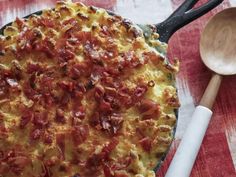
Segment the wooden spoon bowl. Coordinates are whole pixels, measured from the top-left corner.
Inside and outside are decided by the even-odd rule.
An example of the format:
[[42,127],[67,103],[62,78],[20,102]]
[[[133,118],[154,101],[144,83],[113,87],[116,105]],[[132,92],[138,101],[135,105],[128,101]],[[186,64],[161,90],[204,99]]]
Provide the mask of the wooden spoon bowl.
[[235,7],[224,10],[216,15],[210,20],[202,34],[200,45],[200,51],[202,60],[207,67],[213,71],[221,75],[231,75],[236,74],[236,8]]

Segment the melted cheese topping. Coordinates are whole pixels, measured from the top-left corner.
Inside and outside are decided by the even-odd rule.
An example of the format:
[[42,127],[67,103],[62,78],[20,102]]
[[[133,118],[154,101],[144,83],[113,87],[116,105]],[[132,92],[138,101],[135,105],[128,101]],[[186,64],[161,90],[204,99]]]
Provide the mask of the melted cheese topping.
[[6,177],[20,176],[25,177],[119,177],[155,177],[154,169],[170,146],[173,136],[176,119],[174,111],[179,105],[175,87],[174,78],[178,67],[169,63],[155,48],[161,44],[157,41],[158,34],[154,33],[148,39],[145,38],[140,28],[119,16],[109,15],[105,10],[85,6],[81,3],[63,2],[58,2],[54,10],[44,10],[42,15],[33,15],[26,19],[18,19],[4,30],[4,35],[0,37],[0,174]]

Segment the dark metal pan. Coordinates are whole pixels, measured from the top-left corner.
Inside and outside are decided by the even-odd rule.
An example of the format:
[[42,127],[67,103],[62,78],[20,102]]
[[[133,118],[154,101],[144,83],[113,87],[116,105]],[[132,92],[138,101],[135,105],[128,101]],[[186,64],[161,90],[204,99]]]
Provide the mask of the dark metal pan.
[[197,8],[193,9],[193,6],[200,0],[186,0],[181,6],[164,21],[156,25],[157,31],[160,35],[160,36],[159,40],[167,43],[171,36],[179,29],[193,21],[198,18],[202,16],[223,2],[223,0],[210,0],[201,6]]
[[[168,42],[170,38],[176,31],[198,18],[202,16],[217,6],[225,0],[210,0],[204,4],[196,8],[192,8],[200,1],[198,0],[185,0],[180,7],[176,10],[164,21],[158,24],[154,25],[154,27],[159,35],[160,35],[159,40],[164,43],[168,43]],[[140,26],[145,32],[150,29],[150,25],[137,25]],[[11,23],[9,23],[0,28],[0,35],[4,33],[3,32],[6,27],[11,25]],[[27,18],[34,14],[38,15],[42,14],[42,11],[38,11],[23,17]],[[161,161],[156,167],[154,170],[157,171],[159,168],[162,162]],[[163,161],[165,158],[167,153],[163,155],[162,160]],[[109,14],[114,15],[115,15],[115,13],[108,11]],[[176,116],[178,119],[178,110],[176,110]],[[176,127],[176,125],[173,133],[175,136]],[[163,53],[164,55],[166,54],[161,51],[159,52]],[[158,47],[157,50],[159,50]]]

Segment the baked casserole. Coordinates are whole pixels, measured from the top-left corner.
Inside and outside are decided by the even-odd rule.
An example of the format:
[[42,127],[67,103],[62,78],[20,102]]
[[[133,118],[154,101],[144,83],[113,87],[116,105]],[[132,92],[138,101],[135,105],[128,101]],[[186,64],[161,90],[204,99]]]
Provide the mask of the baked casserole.
[[140,177],[155,177],[154,169],[168,149],[173,139],[173,132],[176,122],[175,110],[179,107],[179,103],[175,86],[175,74],[178,69],[178,63],[170,64],[165,56],[155,48],[165,49],[158,40],[158,34],[153,31],[151,35],[146,35],[141,28],[125,19],[101,9],[67,1],[57,2],[55,9],[44,10],[41,15],[32,15],[25,19],[17,19],[10,25],[5,28],[4,33],[0,38],[0,176],[5,177]]

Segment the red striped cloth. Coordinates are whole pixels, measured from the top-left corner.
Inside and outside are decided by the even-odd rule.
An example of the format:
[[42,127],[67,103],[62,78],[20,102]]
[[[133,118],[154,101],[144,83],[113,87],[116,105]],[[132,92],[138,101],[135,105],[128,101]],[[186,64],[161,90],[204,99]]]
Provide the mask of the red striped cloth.
[[[227,77],[224,81],[214,107],[214,114],[196,162],[192,172],[191,177],[236,177],[236,90],[236,77]],[[167,169],[171,159],[180,140],[182,132],[188,121],[191,114],[189,107],[193,110],[194,103],[198,103],[209,80],[211,74],[201,62],[199,52],[199,42],[200,34],[204,26],[210,17],[217,12],[232,5],[229,0],[225,0],[223,4],[218,7],[211,12],[185,27],[175,34],[170,41],[169,46],[169,57],[172,58],[176,57],[181,59],[181,68],[178,77],[178,85],[182,104],[176,140],[173,145],[166,159],[161,168],[157,173],[157,177],[163,177]],[[166,18],[170,12],[178,7],[184,0],[141,0],[137,1],[133,0],[80,0],[87,4],[102,7],[109,9],[113,9],[119,13],[126,15],[136,21],[144,23],[151,20],[155,21],[159,15],[164,17],[162,19]],[[0,26],[13,20],[17,16],[21,17],[35,11],[48,7],[52,7],[56,0],[0,0]],[[205,0],[200,0],[199,5],[207,1]],[[151,14],[148,10],[152,10]],[[154,7],[159,5],[161,7]],[[230,1],[235,2],[235,0]]]

